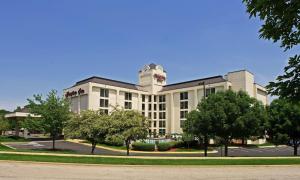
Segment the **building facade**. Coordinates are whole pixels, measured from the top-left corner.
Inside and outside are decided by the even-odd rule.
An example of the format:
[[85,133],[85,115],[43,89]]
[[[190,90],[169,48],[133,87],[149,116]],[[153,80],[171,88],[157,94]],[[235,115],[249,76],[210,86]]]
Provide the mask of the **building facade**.
[[167,74],[161,65],[151,64],[145,66],[139,73],[139,84],[133,84],[109,79],[98,77],[92,77],[78,82],[73,86],[64,90],[65,97],[69,99],[71,103],[71,111],[78,113],[84,110],[101,110],[106,113],[110,113],[115,107],[121,107],[125,109],[131,109],[140,111],[145,116],[151,120],[150,132],[163,135],[168,134],[182,134],[182,126],[186,118],[187,113],[196,108],[198,103],[206,96],[213,93],[230,89],[237,91],[241,90],[246,92],[251,96],[261,101],[264,105],[268,104],[268,99],[266,89],[262,86],[255,83],[253,74],[246,70],[230,72],[224,76],[217,76],[194,80],[190,81],[167,85]]

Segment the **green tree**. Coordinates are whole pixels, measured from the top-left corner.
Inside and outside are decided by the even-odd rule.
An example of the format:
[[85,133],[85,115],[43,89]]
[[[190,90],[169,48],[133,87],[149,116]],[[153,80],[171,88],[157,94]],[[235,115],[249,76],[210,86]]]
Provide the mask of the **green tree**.
[[4,115],[0,115],[0,135],[3,135],[3,133],[6,133],[4,132],[10,129],[10,125],[7,119],[3,117],[5,116]]
[[61,136],[66,120],[70,119],[70,115],[69,104],[65,99],[61,98],[57,95],[57,91],[53,90],[51,91],[50,91],[46,98],[47,99],[43,99],[42,95],[34,95],[34,99],[28,99],[29,104],[28,106],[30,113],[41,116],[40,121],[40,126],[42,131],[46,133],[49,133],[51,138],[52,138],[53,144],[52,148],[54,151],[55,147],[55,141],[60,134]]
[[71,119],[67,121],[65,131],[66,136],[72,138],[78,138],[83,139],[89,141],[92,145],[91,155],[92,154],[94,154],[94,151],[96,147],[97,143],[103,143],[108,133],[109,125],[110,120],[108,115],[105,114],[100,111],[96,111],[88,110],[86,111],[82,111],[81,114],[74,114],[72,118]]
[[206,101],[203,101],[203,103],[200,103],[197,109],[190,112],[187,117],[183,131],[187,134],[191,134],[198,138],[198,139],[203,141],[204,149],[204,156],[207,156],[208,147],[209,143],[209,138],[213,137],[212,120],[211,122],[210,112],[207,111],[207,105]]
[[261,28],[259,32],[260,32],[260,38],[268,39],[269,40],[273,40],[274,42],[281,41],[281,47],[286,48],[284,49],[289,49],[296,45],[300,44],[300,16],[299,12],[300,8],[300,0],[243,0],[247,7],[247,11],[250,15],[250,17],[259,17],[264,23]]
[[111,123],[110,125],[108,139],[122,139],[125,143],[127,150],[127,155],[129,155],[129,151],[131,142],[134,141],[141,139],[145,139],[146,138],[148,134],[149,124],[147,119],[140,113],[136,111],[132,110],[115,109],[111,114]]
[[271,104],[269,108],[269,113],[270,117],[268,123],[268,129],[267,131],[270,139],[276,144],[285,143],[289,142],[288,144],[292,146],[294,149],[294,155],[297,156],[298,149],[300,142],[300,102],[295,103],[291,103],[291,102],[285,99],[275,99]]
[[[285,51],[299,45],[300,41],[300,0],[243,0],[247,7],[247,11],[250,15],[250,17],[259,17],[264,23],[260,30],[260,37],[275,42],[281,41],[281,47],[285,49]],[[295,55],[294,57],[290,57],[288,65],[284,68],[285,74],[278,76],[275,82],[271,82],[267,87],[269,94],[279,96],[282,98],[287,98],[292,101],[299,102],[300,100],[300,55]]]
[[248,138],[252,136],[261,136],[264,128],[265,110],[261,103],[260,103],[253,98],[250,98],[249,95],[241,91],[236,93],[230,90],[222,92],[218,92],[209,96],[198,104],[198,110],[192,113],[191,123],[195,129],[191,131],[202,133],[202,137],[203,136],[207,138],[216,136],[220,138],[220,142],[225,146],[225,156],[228,156],[228,146],[233,139],[244,139]]

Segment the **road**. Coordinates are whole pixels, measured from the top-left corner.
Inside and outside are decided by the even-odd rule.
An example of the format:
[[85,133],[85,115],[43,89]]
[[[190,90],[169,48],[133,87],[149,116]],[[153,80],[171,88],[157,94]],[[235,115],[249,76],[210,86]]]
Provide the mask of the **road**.
[[300,166],[119,166],[97,165],[48,164],[36,163],[24,163],[0,161],[0,180],[47,180],[105,180],[150,180],[154,179],[175,180],[179,180],[186,179],[190,180],[213,179],[228,179],[232,180],[243,179],[251,179],[278,180],[282,179],[287,180],[300,180]]
[[[278,156],[293,156],[293,147],[278,147],[256,148],[245,148],[241,147],[239,148],[235,148],[229,149],[229,156],[238,157],[257,156],[255,157]],[[56,141],[56,147],[60,149],[72,150],[80,154],[90,154],[91,148],[85,145],[74,143],[66,141]],[[9,145],[18,149],[51,149],[52,145],[52,141],[36,141],[38,142],[13,143],[9,144]],[[176,154],[154,153],[136,153],[132,152],[131,155],[136,156],[169,156],[179,157],[177,156],[186,157],[199,157],[204,155],[199,153],[194,154],[186,153]],[[126,152],[120,152],[108,150],[100,147],[97,147],[94,154],[103,155],[126,156]],[[221,153],[220,149],[217,153],[212,153],[208,156],[217,157],[221,157]],[[299,149],[299,155],[300,153],[300,147]]]

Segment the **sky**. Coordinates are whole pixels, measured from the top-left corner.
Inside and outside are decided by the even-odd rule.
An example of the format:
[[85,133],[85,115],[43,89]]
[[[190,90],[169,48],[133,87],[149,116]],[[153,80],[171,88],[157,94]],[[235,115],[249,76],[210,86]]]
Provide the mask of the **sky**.
[[273,80],[280,74],[288,59],[296,50],[284,52],[279,45],[259,38],[258,32],[262,22],[256,19],[250,19],[242,0],[232,0],[228,1],[218,0],[125,0],[1,0],[0,5],[0,109],[14,110],[18,106],[25,106],[28,98],[32,98],[34,94],[41,94],[45,95],[52,89],[56,89],[61,95],[63,89],[71,86],[78,81],[91,76],[97,76],[134,83],[138,81],[138,71],[146,64],[152,63],[161,64],[168,73],[167,82],[173,83],[216,75],[224,75],[228,72],[242,69],[246,69],[255,74],[257,83],[264,85]]

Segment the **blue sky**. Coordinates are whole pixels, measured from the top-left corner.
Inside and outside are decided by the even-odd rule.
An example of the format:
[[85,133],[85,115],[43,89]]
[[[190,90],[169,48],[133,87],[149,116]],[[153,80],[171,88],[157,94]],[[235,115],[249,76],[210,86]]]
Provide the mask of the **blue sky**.
[[265,84],[275,78],[281,71],[293,51],[283,52],[279,45],[258,38],[258,31],[261,23],[257,20],[249,19],[241,0],[220,1],[214,0],[151,0],[25,0],[2,0],[0,5],[0,108],[12,110],[27,103],[26,99],[35,94],[45,94],[52,89],[56,89],[61,93],[63,89],[70,86],[77,81],[94,75],[136,83],[138,70],[144,65],[152,62],[163,65],[168,73],[168,83],[171,83],[216,75],[223,75],[230,71],[242,69],[247,69],[256,74],[256,81],[261,84]]

